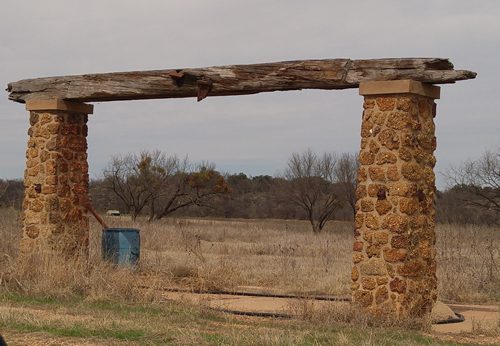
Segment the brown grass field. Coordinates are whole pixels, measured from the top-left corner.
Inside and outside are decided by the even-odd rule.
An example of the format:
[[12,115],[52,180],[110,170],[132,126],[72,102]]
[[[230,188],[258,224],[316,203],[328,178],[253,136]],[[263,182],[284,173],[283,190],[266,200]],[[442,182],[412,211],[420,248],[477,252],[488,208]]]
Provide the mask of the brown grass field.
[[[169,219],[151,223],[140,221],[133,223],[126,217],[108,217],[107,222],[114,227],[132,227],[141,229],[141,258],[139,267],[135,270],[113,268],[100,260],[100,227],[92,222],[90,262],[64,262],[59,258],[42,258],[21,268],[16,262],[20,225],[18,212],[0,209],[0,305],[0,331],[23,344],[25,335],[44,335],[64,340],[69,344],[80,344],[84,338],[94,344],[220,344],[277,345],[300,344],[310,345],[337,344],[349,345],[408,344],[448,344],[396,326],[385,330],[355,319],[352,312],[325,311],[291,321],[269,321],[223,316],[200,306],[163,302],[158,288],[173,287],[232,290],[252,289],[304,294],[348,295],[350,286],[351,252],[353,240],[353,225],[348,222],[330,222],[322,234],[312,234],[308,222],[292,220],[241,220]],[[500,233],[496,228],[470,225],[437,225],[437,238],[439,299],[446,302],[499,304],[500,300]],[[497,338],[500,327],[484,335]],[[29,343],[36,344],[33,338]]]

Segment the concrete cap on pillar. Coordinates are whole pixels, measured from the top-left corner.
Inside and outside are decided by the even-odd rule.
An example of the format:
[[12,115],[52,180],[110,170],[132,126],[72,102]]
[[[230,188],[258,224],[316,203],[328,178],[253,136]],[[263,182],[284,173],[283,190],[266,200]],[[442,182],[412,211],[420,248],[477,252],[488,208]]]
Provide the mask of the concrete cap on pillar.
[[89,114],[93,114],[93,105],[88,104],[79,102],[75,102],[67,101],[59,99],[35,99],[31,100],[26,100],[26,111],[47,110],[56,110],[69,112],[74,113]]
[[391,81],[371,81],[361,82],[359,86],[359,94],[364,96],[369,95],[398,94],[403,94],[407,93],[420,95],[434,99],[440,99],[440,87],[412,80],[393,80]]

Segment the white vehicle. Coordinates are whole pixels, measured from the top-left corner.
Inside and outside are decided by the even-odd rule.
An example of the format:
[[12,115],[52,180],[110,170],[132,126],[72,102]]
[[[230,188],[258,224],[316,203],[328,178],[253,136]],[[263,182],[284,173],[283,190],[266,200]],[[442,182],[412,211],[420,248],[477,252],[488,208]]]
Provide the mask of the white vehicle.
[[121,211],[115,210],[108,210],[106,213],[106,215],[111,216],[119,216],[121,215],[120,212]]

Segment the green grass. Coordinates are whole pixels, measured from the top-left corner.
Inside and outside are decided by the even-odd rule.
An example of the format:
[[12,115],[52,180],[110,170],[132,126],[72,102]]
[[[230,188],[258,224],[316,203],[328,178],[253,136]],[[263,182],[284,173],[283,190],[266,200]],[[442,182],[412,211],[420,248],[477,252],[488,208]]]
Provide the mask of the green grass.
[[205,333],[201,333],[202,337],[206,342],[210,344],[221,345],[230,344],[230,340],[225,336],[220,334],[214,333],[209,334]]
[[[195,345],[359,345],[456,345],[455,343],[439,341],[415,331],[398,328],[379,328],[339,323],[326,323],[319,321],[285,320],[235,317],[212,311],[202,307],[185,305],[179,303],[147,304],[132,304],[114,301],[100,301],[86,302],[83,298],[66,300],[52,298],[34,297],[11,293],[2,293],[0,297],[0,305],[4,307],[19,308],[29,308],[26,314],[15,312],[0,317],[0,329],[23,333],[43,332],[56,337],[78,338],[102,340],[130,341],[138,344],[163,345],[168,344]],[[83,318],[52,320],[43,316],[57,316],[62,313]]]
[[7,329],[12,329],[24,333],[43,332],[62,337],[87,338],[92,337],[106,339],[111,338],[119,340],[137,341],[143,339],[146,334],[144,330],[128,330],[100,328],[95,329],[86,327],[82,325],[78,324],[66,327],[42,323],[16,322],[8,322],[2,321],[0,324],[1,327]]
[[117,302],[108,300],[99,300],[85,304],[90,308],[94,308],[98,310],[113,312],[122,316],[127,316],[135,314],[142,314],[150,316],[155,316],[164,314],[165,312],[163,308],[153,306],[133,305],[126,304],[121,302]]
[[160,317],[168,314],[171,319],[179,319],[183,321],[202,317],[216,321],[223,321],[224,319],[218,314],[212,311],[196,309],[186,309],[186,305],[180,305],[173,302],[167,305],[168,307],[152,304],[130,304],[123,302],[108,300],[87,301],[82,297],[74,297],[67,299],[49,297],[24,295],[16,292],[4,292],[0,294],[0,303],[13,303],[17,306],[55,308],[72,306],[78,309],[81,313],[88,312],[92,313],[96,311],[112,313],[118,317],[124,318],[137,316]]
[[24,306],[56,306],[65,305],[78,302],[81,299],[66,299],[62,300],[48,296],[35,296],[23,295],[19,293],[15,292],[2,292],[0,295],[0,302],[6,302],[17,303]]

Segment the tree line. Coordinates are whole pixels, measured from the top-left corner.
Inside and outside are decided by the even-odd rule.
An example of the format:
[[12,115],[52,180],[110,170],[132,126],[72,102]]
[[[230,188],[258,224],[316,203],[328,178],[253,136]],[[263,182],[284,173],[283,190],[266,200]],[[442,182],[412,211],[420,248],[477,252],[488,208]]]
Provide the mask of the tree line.
[[[217,171],[215,165],[208,162],[191,163],[188,158],[182,158],[159,151],[150,151],[113,157],[103,171],[101,177],[90,182],[90,194],[93,206],[102,213],[113,208],[135,219],[142,215],[152,222],[172,215],[189,217],[305,219],[309,221],[314,232],[320,232],[329,219],[351,220],[355,212],[355,193],[358,162],[356,155],[348,153],[339,154],[333,153],[317,154],[310,150],[291,155],[282,175],[272,177],[268,175],[250,176],[243,173],[231,174]],[[481,157],[450,169],[445,174],[450,187],[437,193],[436,208],[438,222],[474,223],[481,224],[498,224],[500,220],[500,150],[485,152]],[[23,185],[21,180],[0,180],[0,207],[11,207],[20,209],[22,204]]]
[[141,214],[147,215],[149,221],[158,220],[174,213],[185,216],[204,216],[234,218],[304,218],[310,221],[313,232],[320,232],[328,221],[335,216],[350,220],[354,215],[357,157],[348,153],[339,155],[331,153],[320,155],[308,150],[301,154],[292,154],[282,177],[265,176],[249,177],[243,173],[235,174],[222,174],[215,169],[215,165],[207,162],[193,164],[186,158],[181,159],[176,156],[157,151],[144,151],[140,153],[114,157],[103,172],[102,178],[91,182],[90,192],[94,207],[102,211],[115,208],[123,211],[134,220]]

